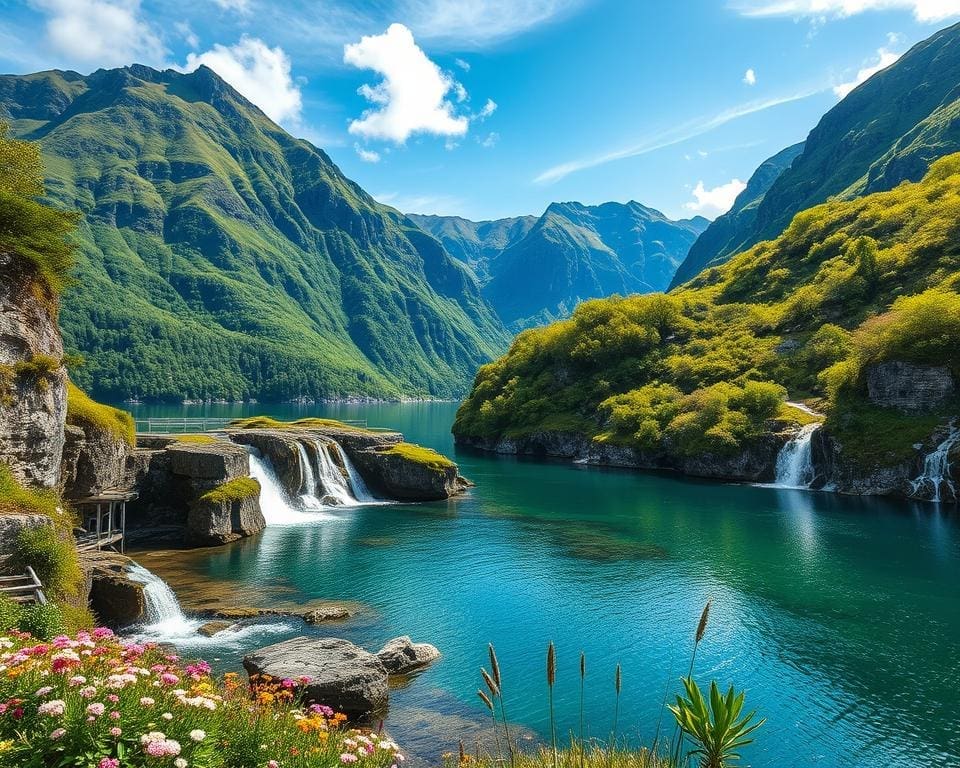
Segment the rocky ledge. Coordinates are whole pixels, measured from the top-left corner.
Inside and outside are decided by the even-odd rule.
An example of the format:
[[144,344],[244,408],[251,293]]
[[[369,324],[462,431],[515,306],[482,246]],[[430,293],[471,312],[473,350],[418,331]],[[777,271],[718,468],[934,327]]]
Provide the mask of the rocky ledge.
[[286,425],[276,428],[259,427],[228,430],[228,438],[235,443],[252,446],[263,456],[269,460],[280,483],[288,495],[295,498],[306,485],[304,457],[315,466],[322,446],[338,471],[348,480],[351,466],[371,491],[380,498],[402,501],[429,501],[446,499],[461,493],[472,484],[459,474],[456,463],[428,449],[406,443],[398,432],[368,430],[343,426],[317,424],[310,426]]

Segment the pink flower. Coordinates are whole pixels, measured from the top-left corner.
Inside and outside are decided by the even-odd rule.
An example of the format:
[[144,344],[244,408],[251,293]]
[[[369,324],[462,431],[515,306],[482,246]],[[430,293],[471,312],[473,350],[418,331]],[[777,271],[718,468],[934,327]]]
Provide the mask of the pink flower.
[[139,702],[141,706],[153,706],[155,703],[155,699],[148,697],[141,697]]
[[119,696],[115,694],[110,694],[105,698],[112,703],[117,703],[119,700]]
[[112,727],[109,732],[110,732],[111,736],[115,738],[119,737],[122,733],[122,732],[121,728],[117,727]]
[[295,683],[292,679],[286,678],[281,681],[282,687],[289,689],[295,687]]
[[38,708],[38,714],[54,717],[63,715],[65,710],[65,702],[61,700],[52,700],[41,704]]
[[269,760],[267,764],[267,768],[279,768],[279,765],[276,760]]
[[106,627],[99,627],[94,630],[92,634],[95,639],[103,639],[113,637],[114,634],[112,630]]
[[56,741],[63,737],[66,733],[66,730],[62,728],[58,728],[51,732],[49,736],[50,740]]
[[80,696],[84,698],[91,698],[96,695],[97,689],[93,686],[86,686],[79,691]]
[[340,759],[341,763],[346,764],[354,763],[358,761],[358,757],[354,754],[350,753],[344,753],[340,755]]
[[105,710],[105,705],[99,702],[95,702],[87,706],[86,710],[87,714],[95,717],[99,717],[100,715],[104,714]]
[[80,675],[76,675],[68,679],[68,684],[73,687],[86,683],[86,678]]
[[169,672],[164,672],[160,677],[160,681],[165,685],[171,686],[176,685],[179,681],[179,677]]
[[121,716],[121,715],[119,711],[112,711],[109,713],[109,717],[114,720],[119,720]]
[[119,759],[115,758],[103,757],[98,764],[98,768],[119,768]]

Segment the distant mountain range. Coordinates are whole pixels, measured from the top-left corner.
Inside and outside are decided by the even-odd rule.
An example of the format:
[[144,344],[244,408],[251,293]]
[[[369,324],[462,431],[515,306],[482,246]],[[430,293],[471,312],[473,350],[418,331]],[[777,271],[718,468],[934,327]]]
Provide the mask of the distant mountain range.
[[459,395],[468,385],[478,367],[505,348],[510,338],[468,269],[401,214],[378,203],[341,173],[324,152],[287,134],[207,67],[188,74],[136,65],[88,75],[58,71],[0,78],[0,113],[18,137],[38,141],[43,149],[50,199],[82,212],[76,285],[63,298],[61,322],[67,347],[87,359],[73,374],[77,383],[103,398],[139,397],[164,398],[203,397],[280,399],[345,395]]
[[960,150],[960,25],[953,25],[920,42],[889,67],[868,79],[827,112],[802,145],[792,146],[765,162],[758,170],[730,213],[717,219],[700,238],[677,273],[674,287],[694,277],[703,267],[719,264],[758,242],[780,236],[796,213],[832,199],[850,199],[893,188],[904,181],[919,181],[935,159]]
[[448,252],[470,266],[482,286],[481,291],[511,331],[542,324],[569,315],[580,301],[614,294],[645,293],[666,290],[677,268],[709,221],[702,217],[673,221],[658,211],[632,201],[625,204],[612,202],[590,207],[576,202],[552,203],[540,218],[530,216],[477,223],[457,217],[410,215],[410,219],[441,242]]

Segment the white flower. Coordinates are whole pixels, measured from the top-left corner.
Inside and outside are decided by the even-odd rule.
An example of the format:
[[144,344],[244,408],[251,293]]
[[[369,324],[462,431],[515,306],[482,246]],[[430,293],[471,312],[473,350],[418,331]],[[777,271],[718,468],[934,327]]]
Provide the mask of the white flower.
[[200,729],[194,729],[189,734],[192,741],[198,742],[202,741],[206,738],[206,732]]
[[174,764],[175,768],[187,768],[189,762],[185,759],[179,757],[174,760]]

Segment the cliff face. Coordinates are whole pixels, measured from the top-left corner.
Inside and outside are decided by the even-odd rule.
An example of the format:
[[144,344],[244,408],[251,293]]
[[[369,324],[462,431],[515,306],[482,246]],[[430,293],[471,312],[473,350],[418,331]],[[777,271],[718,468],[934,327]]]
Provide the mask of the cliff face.
[[0,339],[0,454],[22,484],[52,488],[57,485],[64,440],[67,394],[67,375],[62,365],[63,347],[54,302],[49,301],[30,273],[23,271],[21,261],[13,255],[0,253]]

